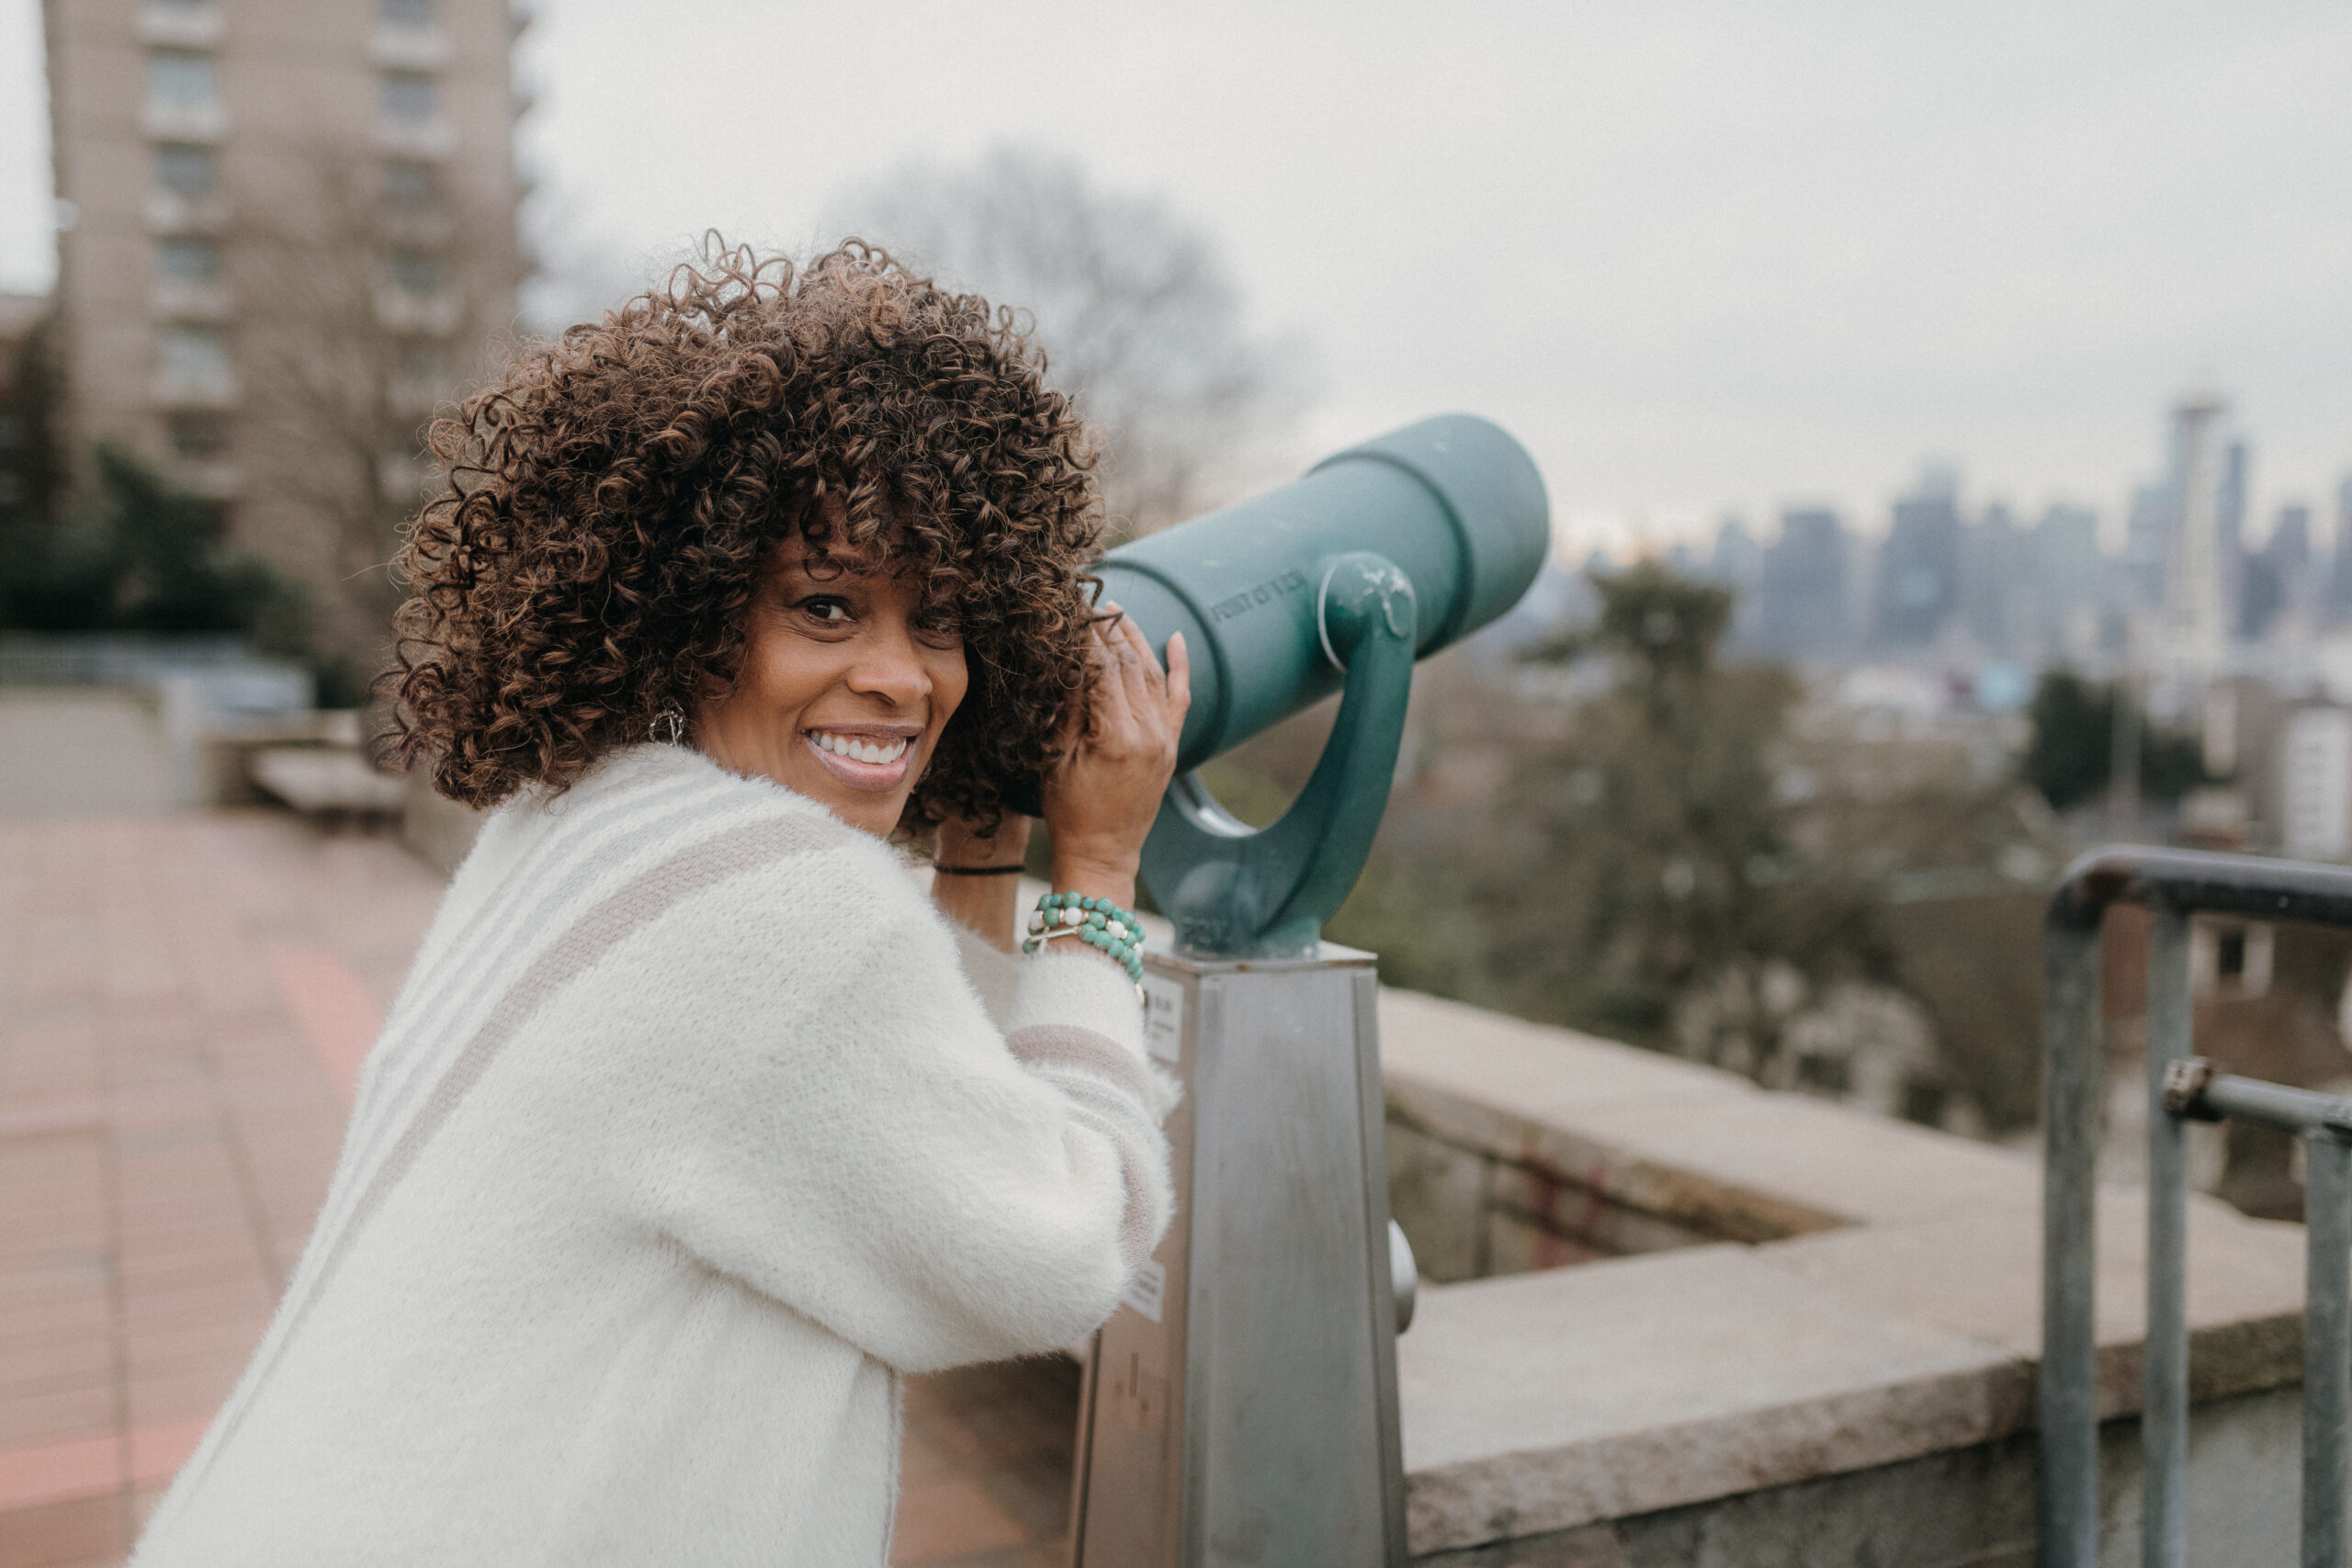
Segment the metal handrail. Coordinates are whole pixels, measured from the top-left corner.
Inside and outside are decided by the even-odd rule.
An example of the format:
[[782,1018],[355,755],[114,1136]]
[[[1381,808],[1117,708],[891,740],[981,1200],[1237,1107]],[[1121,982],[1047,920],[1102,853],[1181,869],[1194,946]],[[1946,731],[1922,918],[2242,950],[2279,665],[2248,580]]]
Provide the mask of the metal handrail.
[[2126,901],[2149,908],[2149,1129],[2147,1303],[2143,1406],[2143,1562],[2150,1568],[2186,1568],[2188,1341],[2186,1309],[2187,1120],[2236,1118],[2284,1128],[2302,1137],[2307,1150],[2302,1551],[2305,1568],[2346,1568],[2347,1416],[2352,1416],[2352,1101],[2215,1071],[2192,1054],[2188,927],[2193,914],[2213,913],[2352,928],[2352,870],[2245,856],[2112,845],[2083,856],[2067,869],[2045,918],[2043,1349],[2039,1386],[2041,1560],[2046,1568],[2093,1568],[2098,1560],[2098,1460],[2095,1312],[2095,1173],[2099,1102],[2100,930],[2108,908]]

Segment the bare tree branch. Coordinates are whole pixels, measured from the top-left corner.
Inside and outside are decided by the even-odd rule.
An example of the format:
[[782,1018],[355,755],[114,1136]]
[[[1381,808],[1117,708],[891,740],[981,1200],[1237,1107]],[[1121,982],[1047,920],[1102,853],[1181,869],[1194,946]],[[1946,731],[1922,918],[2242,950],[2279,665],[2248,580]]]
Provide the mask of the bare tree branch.
[[1237,480],[1253,479],[1289,433],[1297,399],[1286,355],[1248,333],[1240,300],[1208,237],[1158,200],[1103,191],[1069,161],[1007,147],[966,168],[909,167],[846,204],[865,235],[949,283],[1031,313],[1057,384],[1072,393],[1103,441],[1102,487],[1114,534],[1146,534],[1225,499]]
[[433,412],[478,365],[513,293],[518,259],[506,215],[467,210],[457,189],[427,168],[394,200],[383,154],[367,145],[325,143],[273,148],[267,184],[236,204],[233,261],[248,298],[263,303],[241,321],[242,411],[259,492],[303,513],[317,533],[320,574],[310,583],[322,650],[370,662],[398,594],[388,570],[401,529],[417,508],[425,477],[420,435]]

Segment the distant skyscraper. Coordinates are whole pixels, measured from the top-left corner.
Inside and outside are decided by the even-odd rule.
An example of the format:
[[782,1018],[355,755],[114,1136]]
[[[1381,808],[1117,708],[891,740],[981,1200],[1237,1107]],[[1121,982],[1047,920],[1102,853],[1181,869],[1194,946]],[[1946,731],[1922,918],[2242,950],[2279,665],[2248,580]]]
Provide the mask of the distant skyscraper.
[[2250,449],[2245,439],[2234,439],[2221,447],[2220,468],[2215,494],[2216,559],[2226,630],[2237,631],[2238,612],[2244,592],[2247,555],[2245,540],[2250,483]]
[[2281,615],[2290,616],[2294,625],[2308,626],[2318,598],[2310,537],[2311,508],[2299,503],[2280,507],[2268,539],[2261,550],[2246,553],[2242,565],[2237,602],[2239,636],[2248,640],[2260,640],[2269,634]]
[[1816,660],[1838,657],[1848,651],[1849,625],[1850,538],[1835,513],[1822,509],[1792,509],[1782,513],[1781,537],[1763,552],[1757,640],[1764,651],[1781,658]]
[[2224,405],[2211,394],[2195,393],[2184,399],[2173,412],[2171,491],[2175,501],[2173,535],[2167,554],[2165,584],[2165,651],[2175,661],[2196,669],[2213,670],[2220,663],[2226,633],[2220,530],[2220,466],[2216,445],[2217,428]]
[[2098,515],[2085,508],[2062,503],[2050,506],[2032,533],[2029,553],[2036,619],[2037,656],[2041,660],[2082,660],[2097,646],[2103,559],[2098,544]]
[[1879,558],[1872,621],[1873,635],[1880,643],[1894,648],[1919,647],[1933,642],[1959,604],[1961,522],[1957,502],[1957,478],[1949,468],[1925,468],[1914,491],[1894,502],[1892,525]]
[[2025,543],[2007,506],[1996,502],[1963,532],[1962,542],[1961,604],[1963,622],[1973,641],[1984,655],[2005,659],[2015,657],[2028,617],[2019,600],[2027,589]]
[[2313,704],[2296,708],[2288,717],[2280,745],[2281,848],[2285,854],[2301,859],[2337,859],[2352,852],[2352,711],[2332,705]]
[[1707,575],[1736,593],[1727,641],[1736,648],[1754,645],[1760,614],[1759,592],[1764,549],[1739,517],[1734,516],[1724,519],[1717,530]]
[[2321,596],[2319,617],[2324,624],[2334,626],[2352,623],[2352,474],[2340,479],[2336,494],[2335,523],[2332,543],[2329,573]]
[[2125,547],[2120,567],[2122,608],[2133,611],[2154,611],[2164,604],[2166,569],[2173,529],[2173,495],[2167,483],[2156,482],[2136,486],[2127,518]]

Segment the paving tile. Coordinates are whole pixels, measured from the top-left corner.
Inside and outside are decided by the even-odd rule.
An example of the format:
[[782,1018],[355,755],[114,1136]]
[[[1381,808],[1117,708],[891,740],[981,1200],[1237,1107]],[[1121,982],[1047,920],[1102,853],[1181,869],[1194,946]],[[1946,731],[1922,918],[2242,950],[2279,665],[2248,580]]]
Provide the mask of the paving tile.
[[28,1447],[113,1431],[117,1418],[116,1396],[112,1387],[102,1384],[20,1395],[0,1404],[0,1449]]
[[77,1375],[103,1378],[111,1377],[113,1348],[111,1337],[101,1325],[77,1325],[71,1331],[32,1343],[0,1349],[0,1402],[8,1397],[6,1391],[40,1378]]
[[61,1568],[76,1562],[118,1561],[129,1547],[128,1510],[119,1492],[0,1513],[0,1562],[11,1568]]
[[177,1423],[209,1416],[232,1390],[248,1357],[242,1356],[201,1370],[162,1372],[134,1376],[126,1383],[129,1416],[134,1425]]
[[125,1261],[119,1269],[123,1289],[131,1299],[142,1301],[207,1287],[250,1283],[255,1277],[256,1261],[250,1254],[237,1257],[217,1256],[185,1258],[163,1258]]
[[123,1483],[121,1439],[111,1430],[104,1435],[50,1444],[0,1450],[0,1513],[119,1491]]
[[1034,1539],[1019,1522],[992,1499],[977,1479],[957,1472],[902,1487],[891,1561],[907,1568],[944,1563],[972,1553],[1033,1544]]
[[8,1404],[51,1394],[71,1394],[84,1391],[96,1391],[110,1394],[116,1375],[111,1357],[102,1355],[77,1364],[62,1359],[45,1367],[38,1365],[0,1377],[0,1404]]
[[[1076,1362],[1064,1356],[964,1368],[907,1380],[899,1544],[893,1561],[938,1568],[995,1568],[1027,1562],[1036,1551],[1058,1565],[1066,1529],[1080,1373]],[[1017,1543],[1004,1538],[1005,1520],[1021,1532]],[[974,1489],[989,1505],[983,1509],[970,1503]]]
[[226,1364],[241,1368],[261,1339],[269,1321],[267,1311],[247,1316],[190,1323],[171,1328],[130,1329],[124,1335],[125,1359],[132,1378]]
[[209,1416],[136,1426],[130,1431],[130,1477],[134,1487],[160,1489],[167,1484],[198,1447],[212,1419]]
[[93,1331],[110,1339],[112,1332],[108,1298],[103,1291],[60,1292],[45,1298],[13,1302],[0,1313],[0,1355],[76,1343]]
[[900,1478],[903,1483],[913,1483],[932,1480],[955,1472],[955,1462],[931,1440],[915,1429],[911,1421],[902,1438],[899,1461]]

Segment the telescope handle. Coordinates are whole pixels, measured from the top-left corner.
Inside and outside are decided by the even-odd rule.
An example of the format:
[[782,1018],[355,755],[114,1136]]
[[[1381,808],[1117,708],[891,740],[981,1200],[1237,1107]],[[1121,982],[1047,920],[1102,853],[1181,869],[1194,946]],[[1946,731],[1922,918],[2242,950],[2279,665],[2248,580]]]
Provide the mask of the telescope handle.
[[1368,855],[1386,803],[1403,733],[1416,650],[1417,600],[1411,581],[1394,562],[1370,552],[1350,552],[1332,560],[1322,574],[1317,599],[1317,626],[1326,655],[1343,669],[1341,708],[1322,754],[1304,790],[1279,820],[1255,830],[1227,813],[1195,771],[1174,779],[1143,850],[1142,874],[1185,952],[1219,956],[1293,956],[1315,952],[1323,924],[1345,898]]

